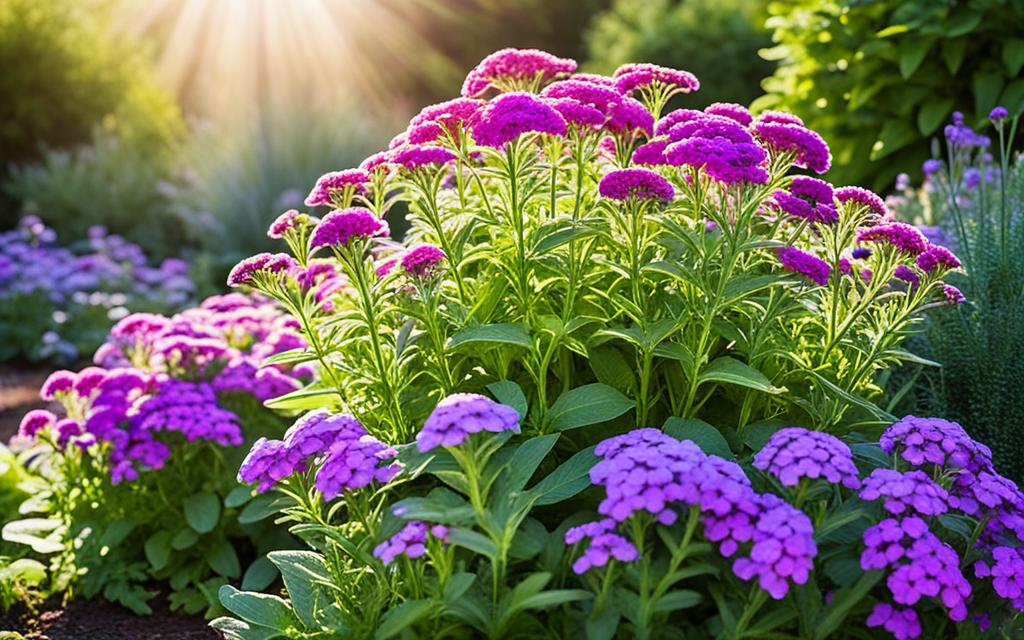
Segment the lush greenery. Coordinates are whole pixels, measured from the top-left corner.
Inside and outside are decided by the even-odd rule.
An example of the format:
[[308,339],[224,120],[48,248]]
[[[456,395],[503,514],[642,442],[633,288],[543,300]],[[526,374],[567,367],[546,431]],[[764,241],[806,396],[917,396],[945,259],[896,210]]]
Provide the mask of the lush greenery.
[[978,125],[998,103],[1015,112],[1024,106],[1024,42],[1018,27],[1024,19],[1024,6],[1014,0],[976,0],[960,3],[925,0],[872,2],[800,0],[785,0],[769,4],[775,46],[766,52],[768,58],[779,62],[778,70],[763,84],[768,94],[754,104],[754,109],[781,108],[797,113],[829,139],[837,162],[832,174],[837,181],[862,183],[879,189],[888,188],[897,172],[916,174],[921,162],[929,156],[929,140],[954,110],[965,112],[969,124]]
[[733,102],[746,105],[761,95],[760,82],[772,73],[775,65],[757,57],[758,50],[771,45],[770,33],[763,27],[767,14],[763,0],[724,0],[720,2],[701,0],[616,0],[608,9],[594,17],[587,33],[588,67],[599,73],[609,73],[621,64],[639,61],[648,61],[667,66],[688,69],[701,78],[702,86],[699,96],[679,96],[673,101],[675,106],[697,108],[713,102]]
[[[888,200],[901,218],[926,225],[949,238],[962,257],[969,260],[965,273],[952,277],[968,298],[968,304],[931,313],[921,352],[941,364],[941,368],[927,368],[918,393],[919,401],[939,413],[968,424],[974,436],[990,445],[999,464],[1016,479],[1024,478],[1024,465],[1019,454],[1024,442],[1024,414],[1017,399],[1024,391],[1024,360],[1019,348],[1024,342],[1024,244],[1021,240],[1022,213],[1024,209],[1024,166],[1019,158],[1013,162],[1005,153],[1015,132],[1015,123],[1005,120],[998,123],[996,131],[988,130],[991,145],[964,149],[950,142],[949,153],[944,160],[935,160],[923,186],[917,189],[907,186]],[[992,160],[992,156],[1005,158],[1005,163]]]

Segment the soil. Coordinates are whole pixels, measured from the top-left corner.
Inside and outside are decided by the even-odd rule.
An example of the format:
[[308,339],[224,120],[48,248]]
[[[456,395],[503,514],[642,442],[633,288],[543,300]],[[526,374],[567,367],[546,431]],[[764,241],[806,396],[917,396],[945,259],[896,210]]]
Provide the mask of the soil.
[[39,399],[38,391],[52,368],[43,366],[24,366],[0,365],[0,443],[6,443],[17,431],[18,426],[24,414],[33,408],[42,408],[47,405]]
[[200,616],[186,616],[175,614],[169,611],[165,600],[159,597],[150,602],[154,610],[149,616],[137,616],[122,607],[98,599],[90,601],[74,600],[65,607],[48,608],[44,606],[41,611],[32,613],[12,611],[7,617],[0,616],[0,638],[5,630],[19,632],[25,640],[217,640],[221,637],[219,633],[207,626],[207,622]]

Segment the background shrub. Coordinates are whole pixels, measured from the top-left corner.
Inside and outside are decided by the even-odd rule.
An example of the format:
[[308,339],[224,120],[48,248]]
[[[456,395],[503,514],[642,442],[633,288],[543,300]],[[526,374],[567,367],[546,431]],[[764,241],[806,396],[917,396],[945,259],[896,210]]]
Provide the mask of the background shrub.
[[622,64],[641,60],[690,71],[702,80],[700,93],[677,97],[672,106],[699,108],[718,101],[748,104],[762,93],[758,90],[759,82],[773,71],[774,64],[756,57],[758,50],[771,44],[770,34],[762,27],[767,13],[762,0],[724,0],[717,2],[702,0],[615,0],[609,8],[594,18],[586,34],[589,67],[600,73],[610,73]]
[[863,2],[848,0],[785,0],[769,4],[775,47],[764,52],[766,58],[780,62],[776,72],[763,83],[767,95],[755,102],[755,109],[782,109],[794,112],[828,139],[836,159],[830,176],[833,182],[886,188],[900,171],[918,173],[921,161],[928,157],[928,140],[955,109],[964,112],[968,123],[979,124],[996,104],[1005,105],[1013,114],[1024,105],[1024,41],[1020,27],[1024,18],[1024,5],[1013,0],[972,1],[959,3],[926,0]]

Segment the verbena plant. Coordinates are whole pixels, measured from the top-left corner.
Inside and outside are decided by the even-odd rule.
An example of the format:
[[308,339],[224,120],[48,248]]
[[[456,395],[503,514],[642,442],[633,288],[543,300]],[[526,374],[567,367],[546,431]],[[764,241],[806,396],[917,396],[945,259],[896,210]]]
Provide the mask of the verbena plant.
[[[943,279],[960,261],[907,225],[892,222],[877,195],[789,173],[795,167],[825,172],[831,159],[822,139],[789,114],[769,113],[755,119],[736,104],[660,114],[672,94],[697,89],[691,74],[651,65],[625,65],[612,77],[574,75],[575,63],[532,50],[502,50],[485,59],[466,79],[462,98],[425,108],[391,146],[356,169],[324,175],[305,203],[336,206],[322,221],[292,210],[275,220],[268,235],[284,240],[292,254],[258,254],[236,265],[228,284],[254,287],[282,303],[301,324],[308,347],[277,354],[268,363],[317,363],[313,384],[267,403],[282,410],[308,410],[281,439],[258,441],[239,470],[240,479],[277,501],[279,515],[312,549],[269,554],[282,574],[288,599],[223,587],[220,600],[234,615],[212,623],[230,638],[427,637],[863,637],[865,623],[903,637],[981,634],[977,626],[949,624],[985,612],[981,626],[1009,633],[1019,626],[1007,599],[1017,598],[1021,494],[992,468],[989,452],[952,422],[908,417],[877,435],[893,421],[869,402],[879,370],[912,357],[898,349],[924,307],[961,299]],[[382,217],[399,200],[409,206],[413,225],[403,246],[388,240]]]
[[20,458],[31,476],[23,483],[30,497],[20,506],[21,519],[5,523],[2,536],[6,541],[28,545],[35,554],[49,558],[49,590],[70,596],[101,596],[140,613],[149,612],[150,583],[167,582],[172,608],[193,612],[216,607],[217,589],[232,578],[265,588],[277,575],[263,554],[292,544],[286,532],[259,521],[261,504],[233,478],[248,446],[260,436],[280,434],[282,421],[259,402],[301,386],[302,370],[287,366],[259,368],[263,357],[302,345],[291,320],[266,300],[235,294],[207,299],[201,306],[170,317],[134,313],[118,323],[96,355],[97,365],[78,372],[58,371],[50,376],[41,390],[42,399],[63,405],[63,417],[41,409],[27,414],[21,424]]
[[1024,477],[1024,468],[1019,453],[1024,441],[1024,415],[1016,399],[1024,392],[1024,363],[1020,358],[1024,337],[1024,243],[1021,215],[1024,210],[1024,165],[1010,157],[1018,121],[1001,108],[991,112],[996,131],[990,137],[973,133],[961,121],[947,127],[948,154],[925,162],[926,181],[919,191],[907,185],[889,201],[901,218],[929,224],[935,232],[950,238],[967,266],[965,273],[955,275],[955,283],[964,291],[969,304],[934,312],[926,326],[926,355],[942,365],[939,369],[928,369],[919,395],[935,403],[943,415],[962,421],[974,436],[991,445],[996,462],[1016,479]]

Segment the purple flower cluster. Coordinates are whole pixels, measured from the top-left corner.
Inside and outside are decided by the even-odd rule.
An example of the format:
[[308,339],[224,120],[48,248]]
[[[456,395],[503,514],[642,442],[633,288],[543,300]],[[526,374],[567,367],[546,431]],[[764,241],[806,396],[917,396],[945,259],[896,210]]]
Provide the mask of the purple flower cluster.
[[320,177],[303,203],[308,206],[332,205],[336,193],[348,190],[355,194],[363,194],[366,190],[366,186],[369,181],[369,176],[367,172],[361,169],[352,169],[343,171],[331,172]]
[[531,81],[537,79],[543,80],[573,73],[576,69],[577,63],[570,59],[559,58],[549,53],[535,49],[519,49],[507,48],[495,52],[484,58],[467,76],[462,87],[461,96],[471,98],[476,97],[493,87],[503,88],[510,82]]
[[[813,537],[813,528],[807,516],[775,496],[756,494],[740,467],[719,457],[706,455],[690,441],[678,441],[655,429],[640,429],[600,442],[594,453],[603,459],[589,471],[592,483],[605,488],[606,496],[599,505],[598,512],[609,517],[606,522],[621,522],[644,512],[668,526],[677,520],[679,507],[699,507],[706,537],[719,545],[719,552],[726,557],[736,556],[732,570],[743,580],[758,578],[759,585],[775,598],[782,598],[788,591],[790,582],[801,584],[807,581],[817,550]],[[622,548],[617,541],[609,540],[603,551]],[[602,535],[609,533],[608,524],[592,524]]]
[[620,66],[614,73],[616,89],[623,94],[628,94],[635,90],[640,90],[658,85],[668,88],[674,92],[689,93],[699,90],[700,84],[696,77],[691,73],[648,63],[633,63]]
[[828,182],[805,176],[795,176],[792,181],[789,192],[780,190],[773,193],[774,205],[784,213],[812,222],[830,224],[838,221],[838,216],[833,201],[833,188]]
[[567,129],[566,121],[553,107],[542,99],[525,92],[505,93],[486,104],[480,111],[472,128],[473,139],[480,145],[496,148],[500,148],[525,133],[533,132],[559,136],[565,136]]
[[446,256],[442,250],[434,245],[425,244],[414,247],[405,253],[401,260],[401,265],[404,272],[416,278],[427,278],[436,273]]
[[966,298],[959,289],[951,285],[944,284],[942,288],[942,293],[948,304],[955,305],[966,303]]
[[891,469],[877,468],[865,479],[859,496],[866,501],[883,500],[883,507],[888,512],[900,517],[912,515],[932,516],[947,512],[951,502],[949,494],[932,480],[927,474],[920,470],[901,472]]
[[659,174],[650,170],[639,168],[630,168],[612,171],[605,175],[600,181],[598,186],[600,195],[606,198],[623,201],[630,199],[672,200],[674,196],[674,190],[670,182]]
[[988,137],[977,133],[964,123],[962,112],[956,111],[952,117],[952,124],[946,125],[944,132],[946,138],[948,142],[952,147],[961,149],[984,148],[990,146],[991,142]]
[[977,578],[991,578],[994,590],[1001,597],[1010,601],[1018,611],[1024,611],[1024,550],[1018,547],[998,546],[991,550],[991,558],[977,561],[974,566],[975,574]]
[[578,575],[582,575],[592,568],[605,566],[613,558],[621,562],[630,562],[639,559],[639,554],[635,546],[622,536],[613,532],[617,524],[613,519],[605,519],[570,528],[566,532],[564,538],[565,543],[571,545],[587,541],[587,546],[582,555],[573,563],[573,571]]
[[823,286],[827,284],[832,268],[824,261],[813,255],[791,246],[780,248],[777,254],[780,263],[787,270],[801,274],[817,284]]
[[926,273],[932,274],[938,271],[944,271],[958,268],[962,265],[959,260],[954,254],[944,247],[938,246],[931,246],[916,257],[916,266]]
[[797,118],[785,118],[790,114],[762,114],[751,123],[751,131],[765,145],[777,153],[792,154],[794,166],[812,170],[819,174],[827,172],[831,165],[831,153],[827,145],[820,135],[804,126]]
[[505,431],[520,432],[520,417],[514,408],[495,402],[481,395],[466,393],[458,393],[442,399],[427,419],[423,427],[415,438],[419,452],[426,452],[438,446],[451,447],[459,446],[472,434],[483,432],[501,433]]
[[426,552],[428,535],[442,541],[447,541],[449,529],[445,526],[437,524],[433,525],[420,521],[410,521],[395,535],[376,546],[372,553],[374,557],[380,559],[384,565],[390,565],[400,554],[412,559],[423,556]]
[[991,451],[983,445],[973,440],[959,424],[938,418],[924,418],[913,416],[907,416],[887,428],[880,438],[881,449],[888,454],[895,454],[916,467],[929,464],[942,469],[956,468],[971,471],[979,471],[991,468],[992,462]]
[[457,156],[452,152],[442,147],[431,145],[407,144],[394,149],[390,154],[390,163],[412,170],[424,167],[439,167],[455,160]]
[[833,484],[839,483],[850,489],[857,489],[860,485],[858,473],[848,446],[836,437],[822,432],[811,431],[797,427],[788,427],[775,432],[753,459],[753,467],[767,472],[778,479],[784,486],[791,487],[798,485],[803,478],[817,479],[822,478]]
[[881,627],[893,635],[896,640],[910,640],[920,637],[922,631],[919,619],[915,610],[911,608],[901,609],[886,603],[877,603],[873,608],[866,622],[868,627]]
[[886,207],[884,202],[878,195],[871,191],[863,188],[852,186],[846,186],[835,189],[835,199],[842,204],[853,203],[851,206],[861,207],[870,211],[873,215],[877,216],[881,219],[888,219],[890,215]]
[[712,178],[727,183],[747,182],[762,184],[768,182],[769,176],[764,166],[768,157],[763,149],[756,144],[749,131],[736,121],[726,117],[702,114],[696,117],[674,124],[666,133],[671,143],[665,150],[666,163],[677,166],[684,165],[703,169]]
[[297,268],[297,264],[292,257],[282,253],[274,254],[263,252],[243,259],[232,268],[227,279],[227,286],[232,287],[239,287],[245,285],[253,285],[255,277],[259,274],[273,275],[278,274],[286,274],[292,272]]
[[915,256],[921,254],[929,248],[928,239],[914,226],[898,222],[888,222],[864,229],[858,235],[858,241],[864,243],[869,242],[889,245],[904,253]]
[[863,535],[865,547],[860,560],[863,570],[885,570],[888,574],[886,583],[895,604],[911,607],[925,597],[938,598],[952,620],[961,621],[967,617],[967,603],[972,591],[970,584],[960,571],[960,559],[955,550],[935,536],[921,518],[913,516],[900,519],[889,518],[867,529]]
[[386,231],[386,225],[369,210],[361,207],[352,207],[345,209],[335,210],[326,215],[316,227],[310,239],[310,250],[325,246],[347,246],[350,240],[355,239],[372,237]]

